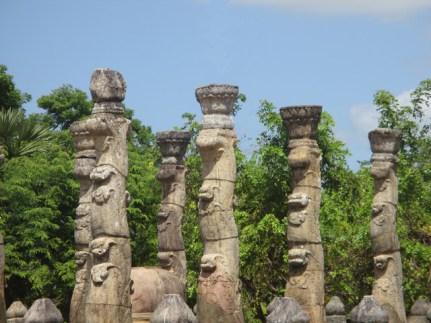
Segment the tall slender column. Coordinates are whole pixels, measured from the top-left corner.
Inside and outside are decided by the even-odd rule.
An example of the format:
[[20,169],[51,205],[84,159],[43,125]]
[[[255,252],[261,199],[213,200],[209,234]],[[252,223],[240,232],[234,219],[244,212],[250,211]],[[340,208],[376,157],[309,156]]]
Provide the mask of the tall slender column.
[[162,163],[160,171],[157,175],[157,179],[161,182],[163,194],[160,211],[158,214],[158,256],[161,267],[175,273],[185,286],[186,280],[186,258],[184,245],[181,228],[182,221],[185,203],[185,175],[184,156],[189,142],[191,138],[191,132],[169,131],[157,133],[157,140],[162,156]]
[[80,193],[79,204],[76,210],[75,231],[75,244],[76,246],[75,259],[77,269],[75,276],[75,287],[72,295],[69,318],[71,323],[85,323],[84,309],[85,297],[88,290],[89,282],[89,275],[91,266],[91,262],[89,250],[89,244],[91,240],[90,214],[92,201],[91,192],[92,182],[91,184],[90,175],[96,165],[96,153],[94,137],[92,132],[96,129],[98,125],[96,119],[87,119],[89,120],[75,122],[71,125],[70,130],[73,136],[75,149],[76,150],[74,174],[80,184]]
[[240,302],[239,277],[239,248],[238,233],[233,214],[234,187],[236,178],[236,166],[234,146],[237,140],[231,115],[238,95],[238,88],[230,85],[210,85],[196,89],[196,97],[201,106],[204,115],[202,129],[199,134],[196,142],[203,162],[203,183],[199,192],[199,214],[201,234],[204,245],[204,254],[201,260],[201,269],[198,286],[198,321],[203,322],[244,322]]
[[389,315],[389,320],[391,323],[406,322],[406,316],[403,295],[402,280],[403,280],[399,241],[396,231],[396,211],[398,200],[398,186],[396,172],[397,159],[396,155],[400,147],[401,132],[399,130],[379,128],[369,132],[369,138],[373,154],[371,160],[372,162],[371,173],[374,179],[374,195],[372,211],[372,219],[370,227],[370,232],[374,257],[374,269],[375,279],[372,294]]
[[[92,75],[90,89],[95,104],[90,118],[75,124],[72,130],[78,150],[76,173],[81,183],[81,199],[77,212],[78,216],[75,237],[78,246],[82,244],[82,249],[77,251],[78,265],[78,277],[88,281],[82,287],[76,286],[74,295],[75,303],[73,301],[75,322],[82,320],[86,323],[106,323],[131,322],[130,281],[131,256],[126,209],[128,194],[126,190],[126,179],[128,171],[127,148],[127,137],[130,121],[123,117],[124,108],[121,102],[124,98],[126,85],[120,73],[107,69],[98,69]],[[83,300],[86,308],[82,309]],[[86,267],[79,267],[85,263]],[[80,145],[86,148],[80,149]]]
[[319,223],[321,179],[320,168],[321,154],[316,139],[317,128],[322,110],[321,106],[294,106],[280,109],[280,113],[288,132],[289,138],[289,146],[288,163],[292,170],[292,193],[288,198],[288,226],[287,235],[289,250],[289,277],[286,285],[285,296],[294,298],[309,315],[311,323],[321,323],[325,321],[324,297],[324,258],[322,249]]

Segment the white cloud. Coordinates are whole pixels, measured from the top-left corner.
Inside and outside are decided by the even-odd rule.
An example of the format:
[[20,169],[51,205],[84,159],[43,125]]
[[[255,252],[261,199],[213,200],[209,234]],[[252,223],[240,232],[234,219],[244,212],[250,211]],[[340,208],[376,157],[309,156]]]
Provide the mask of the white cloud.
[[368,104],[364,104],[362,105],[355,105],[350,108],[349,113],[350,119],[355,129],[362,133],[367,133],[371,130],[377,127],[379,114],[374,105]]
[[231,0],[232,3],[247,5],[259,5],[285,9],[290,11],[317,14],[332,15],[341,15],[345,14],[356,15],[368,15],[385,17],[390,18],[407,16],[418,12],[422,10],[431,9],[431,0]]

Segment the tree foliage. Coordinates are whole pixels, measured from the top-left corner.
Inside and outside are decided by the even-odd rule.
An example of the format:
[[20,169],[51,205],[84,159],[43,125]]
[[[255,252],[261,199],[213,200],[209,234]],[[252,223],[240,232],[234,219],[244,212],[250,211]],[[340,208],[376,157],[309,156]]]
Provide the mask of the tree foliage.
[[[35,148],[30,158],[26,153],[12,153],[0,167],[0,231],[5,233],[6,252],[7,302],[22,298],[29,305],[36,297],[52,297],[60,307],[66,317],[74,282],[73,241],[74,212],[78,202],[78,183],[73,177],[73,144],[67,128],[72,122],[88,115],[92,105],[83,91],[67,86],[63,86],[38,100],[39,105],[45,107],[46,113],[27,116],[20,112],[20,121],[41,127],[50,124],[57,129],[50,131],[49,144],[42,150]],[[271,102],[263,100],[258,111],[258,118],[264,129],[257,139],[257,149],[250,155],[245,155],[240,149],[236,148],[237,170],[235,219],[240,231],[240,257],[243,307],[247,323],[264,321],[267,305],[273,297],[282,295],[287,277],[287,197],[291,191],[290,181],[291,173],[287,161],[288,137],[276,108]],[[344,143],[336,138],[333,130],[335,125],[330,115],[324,111],[318,130],[318,140],[322,155],[322,200],[320,220],[325,259],[325,287],[327,297],[339,295],[350,309],[364,295],[370,293],[373,280],[371,242],[368,234],[373,194],[373,183],[368,162],[362,162],[358,170],[353,171],[346,162],[349,153]],[[425,80],[412,93],[411,104],[403,105],[389,91],[376,92],[375,103],[380,114],[379,126],[400,128],[404,134],[398,170],[399,182],[398,232],[400,236],[403,260],[405,298],[408,306],[420,295],[430,296],[431,230],[431,167],[429,159],[431,147],[429,125],[425,111],[429,107],[431,95],[431,80]],[[161,196],[160,185],[155,178],[160,162],[160,156],[153,131],[135,118],[131,109],[126,109],[126,116],[132,120],[132,133],[129,139],[129,168],[128,187],[132,200],[128,207],[128,213],[134,266],[157,265],[157,237],[156,218]],[[188,263],[188,278],[187,297],[190,307],[196,303],[196,291],[200,260],[203,250],[198,222],[198,192],[202,183],[201,174],[202,162],[195,143],[200,126],[193,114],[186,113],[182,128],[192,132],[192,141],[188,149],[186,163],[187,199],[183,227]],[[3,68],[0,72],[0,83],[9,79],[8,102],[15,102],[18,112],[23,102],[21,94]],[[235,108],[235,113],[239,113],[246,98],[242,95]],[[9,132],[3,130],[0,118],[0,139]]]

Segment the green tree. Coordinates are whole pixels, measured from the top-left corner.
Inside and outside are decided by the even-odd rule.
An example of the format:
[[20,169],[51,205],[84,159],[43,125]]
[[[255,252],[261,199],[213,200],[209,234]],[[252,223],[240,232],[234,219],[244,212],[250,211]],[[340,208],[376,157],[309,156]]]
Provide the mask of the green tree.
[[21,110],[13,109],[9,109],[7,110],[0,110],[0,152],[3,158],[10,159],[15,157],[32,155],[37,152],[44,151],[50,143],[52,138],[52,134],[49,128],[25,117],[23,112]]
[[11,109],[21,109],[23,104],[31,100],[31,95],[22,92],[16,88],[15,84],[11,75],[7,73],[7,67],[0,64],[0,110]]
[[47,115],[52,118],[52,125],[54,128],[67,129],[75,121],[82,119],[82,118],[91,114],[92,102],[88,100],[87,94],[81,90],[75,88],[70,85],[64,85],[54,90],[48,95],[41,96],[37,101],[38,106],[46,111]]

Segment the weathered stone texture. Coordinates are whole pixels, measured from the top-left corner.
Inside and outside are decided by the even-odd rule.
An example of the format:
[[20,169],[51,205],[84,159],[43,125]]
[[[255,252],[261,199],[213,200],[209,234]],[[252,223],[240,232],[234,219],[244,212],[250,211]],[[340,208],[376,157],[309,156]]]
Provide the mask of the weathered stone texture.
[[368,296],[364,296],[360,303],[355,307],[354,307],[349,315],[349,321],[353,323],[386,323],[393,322],[389,320],[388,313],[382,308],[374,296]]
[[289,146],[288,163],[292,170],[292,193],[288,198],[288,218],[289,224],[287,232],[289,251],[289,275],[284,296],[293,298],[300,304],[303,310],[309,314],[311,323],[320,323],[325,321],[324,298],[324,263],[319,224],[321,176],[320,171],[321,154],[316,140],[317,128],[320,118],[322,108],[318,106],[294,106],[280,109],[280,112],[289,136]]
[[430,313],[431,315],[431,303],[423,299],[419,299],[412,305],[407,321],[409,323],[427,323],[431,321],[431,317],[428,317],[427,314]]
[[346,323],[345,307],[340,298],[336,296],[333,296],[328,303],[325,308],[326,312],[326,323]]
[[201,260],[201,269],[198,286],[198,318],[200,322],[207,322],[240,323],[244,321],[240,304],[239,277],[239,250],[238,231],[233,216],[234,185],[236,178],[236,165],[234,149],[237,140],[232,117],[233,108],[238,95],[238,88],[230,85],[210,85],[196,89],[196,97],[201,106],[204,116],[201,130],[197,138],[196,143],[203,161],[203,168],[202,172],[203,182],[199,192],[199,214],[201,235],[204,245],[204,254]]
[[305,312],[294,298],[284,297],[275,297],[271,303],[267,307],[268,314],[266,318],[266,323],[309,323],[310,319],[309,315]]
[[9,307],[6,312],[7,323],[24,323],[24,317],[27,311],[27,307],[20,301],[14,301]]
[[36,300],[29,309],[26,313],[24,317],[24,323],[63,323],[64,321],[61,313],[50,299],[46,298],[42,298]]
[[184,156],[192,134],[188,132],[173,131],[156,133],[157,140],[162,156],[162,163],[157,179],[161,182],[163,194],[161,207],[157,217],[158,221],[157,225],[158,231],[158,245],[159,251],[158,256],[161,268],[171,271],[177,275],[181,282],[185,285],[186,281],[186,258],[184,245],[181,228],[186,196]]
[[374,257],[374,270],[375,280],[372,293],[381,306],[388,314],[391,323],[404,323],[407,321],[405,311],[402,283],[403,279],[399,240],[396,231],[396,209],[398,201],[398,182],[396,174],[396,169],[397,159],[396,155],[400,147],[401,134],[399,130],[380,128],[370,131],[369,136],[371,147],[373,153],[371,161],[372,163],[371,174],[374,179],[374,194],[370,232]]
[[198,322],[194,314],[190,308],[186,304],[181,296],[177,294],[168,294],[163,296],[163,300],[159,304],[151,317],[151,323],[196,323]]
[[93,73],[90,84],[91,93],[95,104],[90,118],[73,124],[71,128],[77,152],[76,156],[75,173],[81,185],[80,203],[77,209],[75,236],[77,248],[76,258],[77,268],[75,289],[72,297],[70,319],[71,323],[122,322],[131,322],[130,284],[131,254],[126,209],[129,197],[126,188],[126,179],[128,171],[127,144],[127,134],[129,130],[130,121],[123,117],[124,108],[121,102],[124,98],[126,86],[120,73],[107,69],[98,69]]

